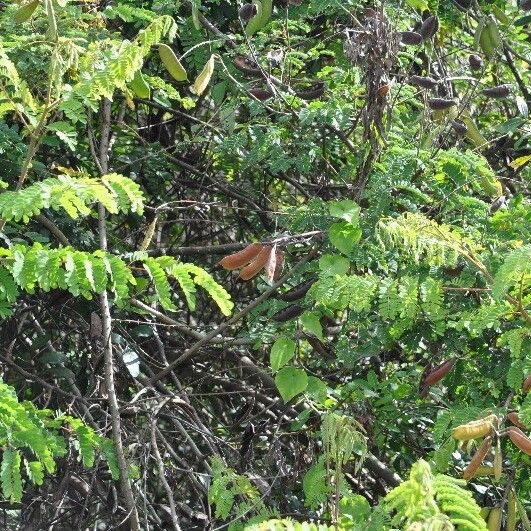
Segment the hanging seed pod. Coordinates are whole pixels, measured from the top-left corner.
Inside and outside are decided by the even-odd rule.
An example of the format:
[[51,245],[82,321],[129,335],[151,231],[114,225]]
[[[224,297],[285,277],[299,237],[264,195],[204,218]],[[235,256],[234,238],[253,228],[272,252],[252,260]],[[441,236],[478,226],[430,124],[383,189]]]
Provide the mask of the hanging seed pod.
[[260,243],[251,243],[246,247],[242,250],[238,252],[224,257],[219,263],[224,269],[228,270],[232,270],[237,269],[246,265],[258,255],[263,248],[263,245]]
[[502,453],[501,448],[500,438],[498,436],[494,458],[493,460],[494,476],[498,482],[501,478],[503,470],[503,457]]
[[519,418],[519,417],[518,413],[513,411],[513,412],[508,413],[507,418],[512,424],[521,429],[525,429]]
[[426,77],[418,76],[414,75],[409,78],[410,83],[413,85],[418,86],[422,88],[429,89],[433,89],[438,85],[438,81],[430,77]]
[[296,318],[300,316],[304,311],[303,307],[297,304],[293,304],[273,314],[272,319],[276,322],[285,322]]
[[236,56],[233,61],[234,66],[240,71],[245,74],[252,77],[261,77],[262,74],[260,69],[257,64],[253,61],[243,56]]
[[187,75],[186,71],[183,66],[180,62],[171,48],[167,45],[163,44],[159,44],[158,47],[159,55],[163,63],[170,74],[175,80],[179,81],[183,81],[187,80]]
[[272,92],[268,90],[262,89],[253,89],[249,90],[249,93],[257,99],[261,101],[267,100],[273,96]]
[[489,18],[481,30],[479,37],[479,44],[483,52],[489,59],[494,56],[501,43],[501,38],[498,27],[494,19]]
[[463,479],[467,481],[473,477],[478,468],[481,464],[486,456],[492,445],[492,436],[487,436],[483,441],[476,451],[469,464],[464,471],[463,475]]
[[466,125],[460,120],[454,120],[451,125],[454,130],[459,137],[460,137],[464,136],[467,132],[468,129]]
[[292,302],[300,299],[304,297],[311,287],[316,281],[316,278],[310,278],[287,291],[279,296],[278,299],[287,302]]
[[453,368],[455,366],[457,359],[453,358],[439,365],[432,370],[426,374],[422,380],[422,386],[430,387],[434,385],[444,378]]
[[458,8],[462,9],[460,10],[466,11],[470,9],[472,5],[472,0],[454,0],[454,1]]
[[300,91],[296,91],[296,95],[301,98],[308,101],[318,99],[324,95],[325,89],[325,82],[318,82],[313,85],[309,88],[305,90]]
[[244,4],[239,10],[238,14],[241,19],[246,22],[247,21],[257,14],[257,9],[256,5],[252,4]]
[[404,31],[400,33],[401,41],[403,43],[406,45],[419,45],[422,41],[422,35],[419,33],[411,31]]
[[509,436],[514,445],[518,447],[521,451],[531,456],[531,441],[519,428],[515,427],[511,427],[506,430]]
[[440,98],[433,98],[428,100],[429,107],[433,110],[446,110],[456,105],[456,101],[452,99]]
[[514,488],[511,487],[508,494],[508,498],[507,521],[507,531],[515,531],[516,527],[517,519],[517,502],[515,493]]
[[424,41],[428,40],[434,37],[439,29],[439,21],[438,17],[434,16],[430,16],[423,22],[419,31]]
[[453,431],[453,437],[458,440],[466,441],[483,437],[490,434],[493,429],[493,422],[497,420],[496,415],[490,415],[482,419],[458,426]]
[[480,56],[476,54],[473,54],[469,55],[469,64],[472,71],[477,72],[475,71],[480,71],[482,68],[483,64],[482,60]]
[[499,85],[494,87],[486,88],[481,91],[483,95],[490,98],[497,99],[505,99],[510,95],[511,91],[510,85],[502,84],[504,85]]
[[491,509],[488,517],[487,526],[488,531],[499,531],[501,527],[502,511],[500,507],[495,507]]
[[269,260],[272,250],[272,246],[264,246],[250,264],[246,266],[240,271],[239,277],[243,280],[249,280],[255,276],[265,267]]
[[529,375],[524,381],[522,388],[522,389],[524,393],[528,393],[531,389],[531,375]]

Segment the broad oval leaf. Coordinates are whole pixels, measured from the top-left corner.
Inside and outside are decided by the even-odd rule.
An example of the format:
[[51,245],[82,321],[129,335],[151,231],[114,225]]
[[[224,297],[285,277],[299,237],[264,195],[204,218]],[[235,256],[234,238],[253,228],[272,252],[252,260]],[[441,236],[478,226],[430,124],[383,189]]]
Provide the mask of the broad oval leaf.
[[270,361],[272,372],[275,373],[289,362],[295,354],[296,343],[288,337],[279,337],[274,343],[271,350]]
[[305,391],[308,384],[308,377],[305,370],[294,367],[283,367],[278,373],[275,378],[276,385],[281,396],[285,403],[289,402],[291,399]]

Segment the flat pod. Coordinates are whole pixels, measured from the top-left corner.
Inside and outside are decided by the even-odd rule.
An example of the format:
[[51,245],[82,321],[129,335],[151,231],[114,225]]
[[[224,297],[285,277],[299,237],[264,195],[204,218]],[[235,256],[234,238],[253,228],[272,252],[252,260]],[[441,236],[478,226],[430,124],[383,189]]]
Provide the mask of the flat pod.
[[454,130],[458,136],[462,137],[463,136],[467,133],[468,129],[465,123],[459,120],[454,120],[451,125]]
[[400,33],[401,41],[403,44],[408,45],[419,45],[422,41],[422,35],[419,33],[411,31],[404,31]]
[[262,89],[253,89],[249,90],[249,93],[257,99],[261,101],[267,100],[273,96],[272,92],[268,90]]
[[442,363],[426,374],[423,379],[422,384],[429,387],[434,385],[441,380],[452,370],[455,365],[457,360],[453,358]]
[[137,97],[147,99],[150,97],[150,86],[145,80],[140,70],[135,72],[134,77],[130,84],[131,88]]
[[492,436],[487,436],[483,441],[476,451],[469,464],[464,471],[463,475],[463,479],[467,481],[474,477],[478,467],[480,466],[486,456],[492,445]]
[[187,75],[186,71],[171,48],[164,44],[159,44],[158,49],[161,60],[172,77],[177,81],[183,81],[187,80]]
[[304,90],[296,91],[296,95],[302,99],[309,101],[313,100],[318,99],[324,95],[325,89],[325,82],[318,82],[313,85],[309,88]]
[[243,280],[249,280],[255,276],[265,267],[268,262],[270,258],[271,253],[273,249],[271,246],[264,246],[260,251],[256,257],[246,266],[240,271],[239,277]]
[[488,531],[499,531],[501,527],[502,511],[500,507],[495,507],[491,509],[488,517],[487,524]]
[[262,74],[260,69],[257,64],[253,61],[243,56],[236,56],[233,61],[234,66],[240,71],[245,74],[249,76],[256,77],[260,77]]
[[418,86],[422,88],[429,89],[433,89],[438,85],[438,81],[430,77],[417,76],[415,75],[409,78],[410,83],[413,85]]
[[523,383],[522,390],[524,393],[528,393],[531,389],[531,375],[529,375],[524,381]]
[[518,447],[521,451],[531,456],[531,441],[519,428],[515,427],[510,427],[507,431],[510,438],[514,445]]
[[493,422],[498,418],[494,415],[490,415],[480,420],[470,422],[456,427],[453,431],[453,437],[458,440],[467,441],[483,437],[490,434],[493,429]]
[[455,3],[461,10],[466,11],[471,8],[472,4],[472,0],[454,0]]
[[246,265],[259,254],[263,247],[262,243],[251,243],[246,247],[242,250],[238,252],[224,257],[219,263],[224,269],[231,270],[237,269]]
[[494,475],[496,480],[499,481],[501,478],[503,470],[503,456],[501,448],[500,438],[498,436],[495,453],[493,461]]
[[25,4],[16,10],[13,16],[13,19],[16,24],[21,24],[29,20],[38,6],[41,0],[35,0]]
[[456,105],[456,101],[452,99],[440,98],[432,98],[428,100],[429,107],[433,110],[446,110]]
[[285,322],[296,318],[300,316],[304,311],[303,307],[297,304],[293,304],[273,314],[272,319],[277,322]]
[[511,91],[510,86],[505,84],[504,84],[493,87],[486,88],[481,91],[484,96],[495,99],[505,99],[510,95]]
[[191,92],[198,96],[200,96],[205,90],[209,83],[211,78],[214,71],[215,61],[215,55],[211,55],[211,56],[204,66],[202,70],[195,80],[193,84],[190,88]]
[[521,429],[525,428],[521,422],[519,418],[519,417],[518,413],[513,411],[513,412],[508,413],[507,418],[513,425]]
[[252,4],[244,4],[239,10],[239,16],[243,21],[247,21],[257,14],[257,9],[256,5]]
[[469,55],[469,64],[472,71],[478,71],[482,69],[483,64],[482,60],[480,56],[476,54],[473,54]]
[[282,294],[277,298],[286,302],[292,302],[300,299],[304,297],[311,287],[316,281],[316,278],[311,278],[294,287]]
[[419,31],[423,39],[424,40],[428,40],[434,37],[437,32],[439,28],[439,22],[438,17],[434,16],[430,16],[423,22]]

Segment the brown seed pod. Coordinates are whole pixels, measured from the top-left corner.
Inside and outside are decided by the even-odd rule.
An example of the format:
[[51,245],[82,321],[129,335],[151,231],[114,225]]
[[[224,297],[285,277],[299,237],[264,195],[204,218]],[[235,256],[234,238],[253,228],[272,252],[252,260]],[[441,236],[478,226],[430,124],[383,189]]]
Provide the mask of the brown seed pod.
[[404,31],[400,33],[401,38],[401,42],[405,44],[406,45],[419,45],[422,41],[422,35],[419,33],[411,31]]
[[454,358],[449,359],[436,367],[428,373],[425,376],[422,381],[423,386],[429,387],[434,385],[441,380],[452,370],[455,365],[457,360]]
[[389,93],[390,85],[386,83],[386,84],[380,86],[377,91],[377,96],[381,98],[383,98],[387,95],[388,91]]
[[315,351],[317,353],[324,358],[334,358],[333,353],[328,350],[323,342],[321,342],[318,338],[309,335],[304,337]]
[[483,437],[490,434],[493,429],[493,422],[497,420],[496,415],[488,415],[487,417],[458,426],[453,431],[453,437],[458,440],[466,441]]
[[244,249],[238,252],[224,257],[219,263],[224,269],[231,270],[237,269],[246,265],[252,260],[259,254],[263,247],[261,243],[251,243]]
[[322,97],[325,91],[325,83],[321,81],[316,83],[309,88],[301,91],[296,91],[296,95],[302,99],[310,101],[311,100],[320,99],[318,98]]
[[244,267],[240,272],[239,277],[243,280],[249,280],[255,276],[265,267],[269,260],[272,250],[272,246],[264,246],[262,249],[250,264]]
[[316,281],[316,278],[310,278],[287,291],[279,296],[278,295],[278,299],[287,302],[292,302],[300,299],[304,297],[311,287]]
[[273,276],[273,280],[276,281],[281,277],[282,273],[284,267],[285,255],[284,251],[278,248],[276,250],[276,265],[275,270]]
[[481,91],[483,95],[490,98],[497,99],[503,99],[507,98],[510,94],[511,90],[509,85],[501,85],[484,89]]
[[429,107],[433,110],[446,110],[456,105],[456,104],[455,100],[451,99],[441,98],[431,98],[428,102]]
[[454,0],[454,1],[459,8],[464,11],[465,11],[469,10],[472,6],[473,1],[471,0]]
[[524,393],[528,393],[531,389],[531,375],[530,375],[524,380],[523,384],[522,389]]
[[465,135],[467,133],[468,129],[466,125],[463,121],[458,120],[454,120],[453,122],[452,120],[452,127],[458,136],[461,137]]
[[513,411],[507,414],[507,418],[512,424],[521,429],[525,429],[525,427],[520,421],[518,413]]
[[257,99],[261,101],[267,100],[273,96],[272,92],[268,90],[262,89],[253,89],[249,90],[249,93]]
[[439,21],[438,17],[434,16],[430,16],[423,22],[419,31],[424,41],[428,40],[434,37],[437,32],[439,28]]
[[480,56],[476,54],[472,54],[470,55],[469,56],[469,64],[472,70],[473,71],[477,71],[481,70],[483,66],[483,62]]
[[256,15],[257,11],[257,9],[256,5],[252,4],[244,4],[239,10],[239,16],[243,21],[247,21],[251,19],[252,17]]
[[301,315],[304,311],[303,307],[297,304],[293,304],[273,314],[272,319],[277,322],[285,322],[296,318]]
[[472,4],[472,0],[454,0],[455,3],[461,10],[466,11],[471,8]]
[[478,468],[481,464],[486,456],[492,445],[492,436],[487,436],[483,441],[476,451],[469,464],[464,471],[463,475],[463,479],[467,481],[473,477]]
[[519,428],[515,427],[511,427],[506,430],[512,442],[523,452],[531,456],[531,441]]
[[234,66],[240,71],[245,74],[249,76],[256,77],[260,77],[262,74],[260,69],[257,64],[253,61],[243,56],[236,56],[233,61]]
[[414,75],[409,78],[410,83],[413,85],[418,86],[422,88],[429,89],[433,89],[438,85],[438,81],[430,77],[426,77],[418,76]]

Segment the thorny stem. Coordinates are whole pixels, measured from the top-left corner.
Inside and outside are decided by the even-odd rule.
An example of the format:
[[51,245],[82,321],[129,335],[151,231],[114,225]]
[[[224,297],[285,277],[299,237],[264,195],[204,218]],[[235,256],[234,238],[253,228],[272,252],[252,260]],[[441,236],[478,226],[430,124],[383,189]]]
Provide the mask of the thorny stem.
[[[117,457],[120,479],[120,485],[126,508],[129,514],[130,527],[132,531],[139,531],[140,526],[128,472],[128,466],[123,447],[120,412],[114,381],[114,373],[113,350],[111,334],[112,330],[112,321],[107,291],[105,290],[100,297],[104,358],[105,382],[111,416],[112,436]],[[99,162],[103,175],[108,171],[108,152],[111,123],[111,100],[104,99],[102,107],[102,112],[103,119],[99,150]],[[103,205],[98,202],[98,225],[101,251],[107,252],[108,247],[106,225],[106,213]]]

